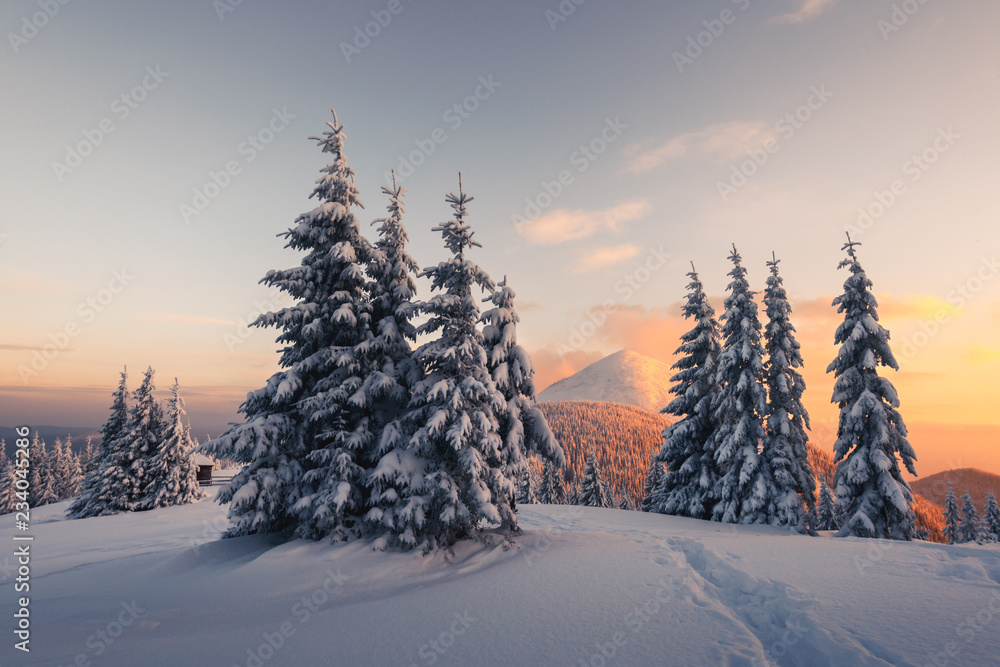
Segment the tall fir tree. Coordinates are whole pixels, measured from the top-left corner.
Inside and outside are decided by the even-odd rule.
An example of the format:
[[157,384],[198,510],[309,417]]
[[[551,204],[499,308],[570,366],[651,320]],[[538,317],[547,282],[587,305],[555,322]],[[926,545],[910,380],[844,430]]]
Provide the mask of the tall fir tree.
[[370,303],[367,298],[364,266],[372,260],[373,248],[361,234],[352,208],[362,205],[343,149],[344,130],[335,113],[322,137],[312,137],[332,160],[322,171],[312,194],[321,204],[297,218],[295,226],[283,233],[287,248],[306,253],[298,267],[268,272],[260,282],[289,294],[296,303],[279,311],[262,314],[252,325],[281,329],[276,342],[282,343],[280,369],[263,387],[250,393],[239,409],[246,419],[202,447],[213,456],[246,464],[220,492],[217,501],[230,504],[228,537],[291,530],[299,536],[341,539],[357,534],[369,501],[365,481],[376,435],[372,422],[370,397],[360,390],[365,376],[359,346],[370,346],[373,338]]
[[647,471],[640,508],[641,511],[646,512],[654,511],[655,504],[655,495],[661,486],[664,474],[663,469],[663,464],[659,459],[657,453],[653,453]]
[[817,506],[817,530],[838,530],[840,527],[838,517],[836,512],[834,498],[826,481],[824,476],[820,474],[820,491]]
[[560,467],[565,466],[565,455],[536,402],[533,365],[527,351],[517,343],[516,329],[519,319],[514,307],[515,292],[507,285],[506,276],[485,300],[492,303],[494,307],[482,314],[484,347],[487,357],[487,367],[495,385],[504,397],[503,410],[497,415],[503,444],[501,455],[507,476],[520,479],[523,470],[527,469],[529,455],[534,454],[545,460],[551,460]]
[[102,438],[99,448],[89,459],[87,473],[83,480],[78,496],[67,510],[67,516],[72,519],[103,515],[106,508],[103,493],[105,481],[104,476],[109,454],[115,447],[115,442],[126,434],[129,410],[128,409],[127,368],[121,371],[119,385],[113,394],[113,399],[108,418],[100,430]]
[[504,409],[505,401],[489,374],[483,337],[477,326],[481,314],[473,290],[478,287],[489,294],[495,284],[483,270],[465,255],[468,250],[479,245],[465,219],[470,198],[463,190],[460,176],[458,194],[449,194],[446,199],[454,211],[454,218],[436,226],[453,257],[420,273],[431,280],[432,297],[418,307],[428,318],[417,333],[438,336],[420,347],[414,355],[427,373],[414,387],[402,427],[409,436],[400,446],[384,454],[372,477],[374,484],[399,489],[399,501],[393,512],[396,524],[377,540],[375,547],[398,546],[402,548],[448,549],[459,540],[481,536],[486,529],[510,536],[518,530],[512,505],[516,481],[504,471],[503,442],[497,417]]
[[658,461],[666,465],[666,472],[660,471],[660,480],[650,498],[649,511],[709,520],[717,500],[717,485],[721,477],[721,470],[716,462],[712,436],[716,426],[712,409],[718,399],[718,386],[715,378],[721,348],[719,326],[698,275],[692,262],[687,299],[682,311],[684,318],[695,321],[693,328],[681,337],[682,343],[675,353],[683,356],[672,366],[678,372],[671,378],[672,386],[669,391],[677,396],[661,411],[680,418],[664,429]]
[[157,454],[161,440],[163,427],[162,407],[155,397],[154,370],[149,366],[139,387],[134,391],[125,434],[114,441],[108,454],[103,476],[103,483],[96,500],[103,508],[100,514],[108,514],[145,509],[143,502],[146,494],[147,478],[147,467],[151,459]]
[[955,544],[961,541],[960,518],[958,504],[953,490],[949,482],[949,489],[945,501],[945,506],[943,512],[945,523],[942,533],[947,544]]
[[[416,290],[415,277],[419,272],[419,266],[406,250],[408,235],[402,222],[405,190],[397,183],[394,171],[392,188],[383,186],[382,192],[389,197],[387,217],[377,219],[371,224],[378,225],[379,239],[375,244],[372,261],[368,265],[375,337],[367,355],[371,372],[365,381],[370,395],[375,396],[376,408],[375,413],[378,438],[375,454],[377,459],[404,446],[407,434],[401,420],[407,406],[412,389],[422,376],[422,370],[414,357],[411,345],[416,339],[416,328],[411,321],[416,313]],[[387,477],[371,475],[368,482],[371,488],[371,507],[366,518],[375,534],[393,530],[397,522],[395,514],[401,493]]]
[[611,507],[613,501],[593,447],[592,446],[586,458],[583,475],[580,486],[580,492],[578,504],[585,506],[606,508]]
[[189,424],[183,422],[186,413],[183,399],[180,394],[178,381],[175,379],[167,405],[161,444],[156,455],[149,461],[146,473],[145,495],[141,503],[142,508],[149,509],[190,503],[202,498],[202,491],[197,476],[198,469],[194,456],[195,443],[191,437]]
[[871,290],[872,285],[857,258],[856,247],[861,244],[851,241],[849,236],[843,248],[848,256],[838,267],[849,269],[851,276],[844,282],[844,293],[833,300],[833,304],[845,318],[835,333],[835,344],[842,346],[826,372],[834,372],[836,378],[832,400],[840,409],[837,440],[834,446],[834,457],[837,464],[836,494],[838,505],[844,509],[845,520],[837,536],[849,536],[909,540],[916,534],[912,491],[902,475],[899,460],[914,477],[915,453],[906,438],[907,429],[898,410],[899,400],[891,382],[877,374],[880,364],[898,371],[898,365],[890,349],[888,331],[878,323],[877,302]]
[[766,263],[770,271],[764,296],[764,301],[768,322],[764,330],[765,350],[768,356],[764,366],[764,380],[768,398],[766,422],[766,434],[761,453],[770,467],[776,488],[777,512],[774,523],[808,533],[806,515],[815,504],[815,477],[808,459],[808,441],[809,415],[802,401],[806,383],[798,369],[803,366],[800,346],[795,337],[795,329],[790,320],[791,309],[778,268],[779,261],[772,252],[772,261]]
[[716,463],[724,472],[717,485],[717,503],[713,510],[713,519],[728,523],[769,524],[776,520],[778,498],[768,458],[759,454],[765,435],[763,420],[767,410],[763,373],[764,350],[761,341],[761,326],[757,314],[757,305],[754,301],[739,254],[734,246],[729,258],[734,264],[722,319],[723,349],[719,356],[719,365],[716,380],[720,388],[714,415],[717,427],[713,437]]
[[991,541],[1000,542],[1000,511],[995,494],[992,491],[988,493],[982,521],[985,530],[991,537]]
[[968,490],[966,490],[962,497],[962,518],[959,527],[959,542],[975,542],[980,536],[980,521],[978,513],[972,498]]

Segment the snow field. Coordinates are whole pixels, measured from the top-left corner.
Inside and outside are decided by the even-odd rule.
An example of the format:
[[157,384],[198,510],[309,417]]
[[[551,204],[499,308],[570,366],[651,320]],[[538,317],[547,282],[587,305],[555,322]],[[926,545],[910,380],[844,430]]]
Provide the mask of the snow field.
[[[62,518],[68,500],[34,511],[31,592],[32,635],[30,656],[14,650],[8,638],[0,654],[3,665],[209,665],[259,667],[278,665],[555,665],[603,667],[618,665],[977,665],[996,665],[1000,650],[1000,546],[943,545],[795,535],[777,528],[728,525],[660,515],[573,506],[524,505],[519,512],[523,531],[514,548],[460,542],[452,556],[373,551],[366,541],[340,545],[256,536],[219,540],[227,510],[208,499],[190,505],[74,521]],[[16,602],[6,594],[0,601],[0,615],[10,620]],[[12,586],[9,564],[1,563],[6,586]],[[6,519],[2,537],[9,542],[13,529]]]

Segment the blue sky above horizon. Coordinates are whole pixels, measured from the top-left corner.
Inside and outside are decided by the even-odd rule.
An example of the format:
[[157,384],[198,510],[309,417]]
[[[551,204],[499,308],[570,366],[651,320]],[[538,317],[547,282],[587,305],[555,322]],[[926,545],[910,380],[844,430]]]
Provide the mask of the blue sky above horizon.
[[[34,34],[26,27],[41,10],[38,1],[15,0],[0,7],[3,150],[0,165],[0,286],[5,315],[0,331],[0,423],[99,424],[123,364],[136,382],[148,363],[157,369],[161,390],[179,377],[196,430],[214,429],[232,417],[241,398],[276,370],[274,333],[241,326],[261,305],[281,303],[257,283],[267,270],[298,263],[277,236],[315,203],[307,198],[325,158],[307,137],[320,134],[334,106],[349,135],[346,150],[366,208],[356,212],[364,228],[385,211],[384,174],[418,151],[422,162],[405,181],[410,251],[424,267],[447,256],[431,227],[451,214],[444,200],[462,170],[480,250],[473,257],[498,280],[506,274],[521,303],[521,342],[533,353],[542,386],[624,346],[669,362],[683,326],[677,311],[693,260],[710,294],[724,295],[730,244],[738,246],[755,287],[762,289],[771,252],[777,253],[806,351],[814,421],[833,420],[825,376],[836,318],[828,304],[846,277],[837,270],[845,229],[854,225],[861,258],[879,293],[894,345],[914,348],[895,379],[909,421],[1000,427],[991,380],[1000,364],[1000,294],[993,257],[1000,244],[996,197],[1000,55],[995,33],[1000,5],[970,0],[918,5],[913,15],[893,15],[893,3],[839,0],[764,0],[602,3],[588,0],[557,22],[560,2],[411,2],[348,2],[242,3],[219,15],[220,2],[131,3],[120,1],[63,4]],[[79,326],[64,348],[27,380],[18,370],[70,325]],[[181,212],[229,163],[239,170],[197,216]],[[387,24],[346,58],[344,48],[379,17]],[[57,166],[80,143],[97,145],[69,173]],[[858,227],[858,209],[877,211],[885,210],[865,228]],[[942,312],[948,320],[924,341],[921,335]],[[256,149],[247,139],[260,133],[271,142]]]

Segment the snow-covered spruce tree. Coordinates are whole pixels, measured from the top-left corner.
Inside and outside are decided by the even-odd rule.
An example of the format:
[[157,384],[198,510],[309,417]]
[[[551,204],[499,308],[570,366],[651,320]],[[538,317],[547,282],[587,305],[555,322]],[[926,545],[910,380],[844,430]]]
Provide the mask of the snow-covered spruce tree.
[[988,493],[983,515],[982,523],[985,531],[991,536],[991,541],[1000,542],[1000,511],[995,494],[992,491]]
[[767,409],[763,373],[764,350],[761,341],[761,326],[757,314],[757,305],[754,301],[739,254],[734,246],[729,258],[734,264],[722,319],[723,348],[720,354],[716,380],[720,387],[714,414],[717,425],[713,438],[716,464],[725,472],[717,484],[717,503],[713,510],[713,519],[729,523],[756,524],[772,524],[778,519],[777,504],[779,500],[768,458],[758,453],[765,436],[763,420]]
[[99,448],[91,456],[87,463],[88,468],[77,497],[67,510],[67,516],[72,519],[84,518],[103,514],[105,507],[101,499],[101,491],[104,485],[104,474],[109,452],[114,448],[114,444],[119,438],[124,436],[127,428],[128,412],[127,368],[121,374],[119,385],[114,393],[109,417],[100,430],[102,437]]
[[844,293],[832,302],[845,317],[835,334],[835,344],[842,346],[826,372],[834,372],[836,378],[832,400],[840,409],[837,441],[834,446],[834,460],[838,463],[835,487],[838,506],[844,509],[845,518],[838,535],[908,540],[916,534],[912,491],[900,472],[899,459],[913,476],[915,453],[906,438],[907,430],[898,410],[899,402],[895,389],[889,380],[878,376],[878,365],[898,370],[898,365],[890,349],[888,331],[878,323],[877,302],[871,291],[872,284],[858,261],[855,248],[860,244],[851,241],[849,236],[843,248],[848,256],[838,267],[848,268],[851,274],[844,284]]
[[163,430],[163,418],[162,407],[155,397],[154,372],[150,366],[144,374],[141,384],[134,392],[125,433],[111,444],[104,469],[102,485],[97,494],[96,502],[102,506],[101,514],[108,514],[145,509],[142,502],[146,495],[147,469],[150,461],[158,452]]
[[56,475],[56,468],[55,451],[48,451],[45,439],[40,439],[37,430],[31,446],[32,450],[31,472],[30,476],[31,484],[30,494],[32,499],[30,503],[33,508],[49,504],[60,500],[58,493],[58,481]]
[[959,527],[959,542],[976,542],[979,535],[979,523],[980,521],[976,507],[968,490],[966,490],[962,497],[962,518]]
[[517,532],[516,517],[512,507],[516,481],[504,471],[503,442],[497,417],[504,409],[505,401],[489,374],[482,334],[477,327],[480,317],[478,300],[472,291],[477,287],[488,293],[495,287],[488,275],[465,255],[468,250],[479,245],[465,220],[470,197],[463,191],[460,175],[458,194],[449,194],[445,200],[455,209],[453,218],[432,228],[441,233],[452,258],[424,270],[420,275],[431,279],[432,297],[419,305],[419,311],[429,317],[417,333],[438,336],[417,349],[415,357],[427,373],[414,387],[402,425],[410,436],[401,446],[384,454],[372,476],[372,483],[398,489],[401,498],[393,512],[396,524],[376,541],[375,547],[422,548],[424,552],[449,548],[461,539],[481,537],[486,529],[506,536]]
[[566,489],[566,504],[571,505],[580,505],[581,489],[580,482],[575,479],[570,481]]
[[529,462],[529,466],[522,473],[519,480],[516,499],[518,504],[535,504],[539,502],[537,494],[537,484],[532,466]]
[[643,491],[643,495],[640,506],[640,510],[644,512],[652,512],[655,505],[654,497],[656,493],[662,485],[663,475],[663,465],[656,453],[651,456],[650,464],[648,468]]
[[[388,216],[374,221],[380,235],[367,268],[375,336],[364,354],[369,373],[365,380],[365,392],[374,398],[375,431],[379,435],[375,456],[380,458],[395,449],[403,447],[408,436],[400,420],[408,402],[412,388],[422,376],[422,370],[414,359],[411,344],[416,338],[416,329],[412,322],[416,306],[413,300],[416,293],[415,277],[419,272],[419,266],[406,250],[408,235],[402,223],[404,189],[397,184],[394,172],[392,188],[383,187],[381,191],[389,197]],[[371,487],[371,507],[366,518],[375,533],[394,529],[400,491],[385,477],[374,477],[369,480]]]
[[485,300],[491,302],[494,307],[482,314],[484,347],[487,357],[487,366],[494,383],[505,399],[502,411],[497,415],[503,444],[501,456],[508,477],[519,478],[528,465],[528,455],[534,454],[545,460],[551,460],[559,467],[565,466],[565,456],[562,448],[550,429],[544,415],[536,404],[533,366],[529,355],[517,342],[516,328],[519,318],[514,308],[515,292],[508,286],[506,276]]
[[157,454],[147,463],[145,495],[140,504],[142,508],[149,509],[190,503],[202,498],[202,492],[197,477],[197,467],[193,453],[195,444],[190,435],[189,425],[184,423],[183,419],[186,414],[184,403],[179,391],[179,385],[176,378],[167,405],[161,442]]
[[698,275],[692,262],[687,299],[682,311],[684,318],[694,320],[694,327],[680,338],[682,343],[675,353],[682,357],[672,367],[678,371],[671,379],[674,384],[669,391],[677,396],[661,411],[680,418],[664,429],[661,448],[657,459],[667,467],[651,497],[648,511],[710,520],[717,499],[716,494],[721,471],[716,463],[712,437],[715,427],[712,410],[719,394],[715,378],[721,346],[719,326]]
[[49,453],[49,465],[52,477],[52,486],[56,500],[60,500],[64,498],[62,494],[63,487],[68,473],[67,464],[67,459],[61,438],[56,437],[55,442]]
[[943,512],[945,522],[945,526],[942,532],[944,538],[947,544],[955,544],[961,541],[960,522],[959,510],[956,498],[950,483],[949,484],[949,490],[945,500],[945,506]]
[[622,487],[617,490],[614,494],[616,498],[615,507],[622,510],[631,511],[638,511],[636,504],[626,488]]
[[564,475],[563,468],[551,460],[546,460],[543,465],[541,488],[539,495],[540,502],[547,504],[566,504],[570,501]]
[[373,339],[370,304],[367,298],[364,266],[372,260],[372,247],[361,234],[352,208],[361,204],[352,171],[343,152],[344,132],[334,113],[327,132],[314,139],[333,160],[322,170],[312,194],[321,204],[296,218],[296,225],[281,235],[287,239],[286,248],[306,253],[298,267],[268,272],[260,283],[280,289],[295,299],[294,305],[258,316],[252,326],[280,328],[277,342],[282,343],[280,371],[271,376],[264,387],[249,393],[240,410],[246,419],[201,447],[209,454],[247,464],[217,496],[218,503],[230,503],[228,537],[291,530],[300,537],[345,539],[358,534],[369,502],[365,482],[376,435],[373,429],[370,397],[360,390],[367,372],[360,356]]
[[834,499],[829,487],[827,484],[824,476],[820,474],[820,491],[817,506],[817,530],[836,530],[840,527],[836,511]]
[[591,447],[586,460],[580,487],[580,496],[577,503],[584,506],[605,508],[612,506],[612,498],[597,459],[595,449]]
[[56,441],[55,464],[55,475],[58,499],[64,499],[76,496],[79,492],[82,479],[82,471],[78,457],[72,450],[72,438],[68,435],[65,444]]
[[20,500],[17,496],[16,482],[18,478],[15,467],[11,461],[6,457],[6,444],[4,440],[0,438],[0,514],[7,514],[15,511],[16,505]]
[[765,438],[761,454],[768,463],[775,483],[777,506],[776,525],[792,527],[800,532],[807,532],[806,514],[815,505],[815,477],[808,459],[808,440],[809,416],[802,402],[805,382],[798,368],[804,366],[799,346],[794,334],[795,330],[789,319],[791,309],[778,268],[779,261],[772,252],[772,261],[767,263],[770,271],[764,296],[764,301],[768,322],[764,330],[765,350],[768,356],[764,366],[764,379],[768,397]]

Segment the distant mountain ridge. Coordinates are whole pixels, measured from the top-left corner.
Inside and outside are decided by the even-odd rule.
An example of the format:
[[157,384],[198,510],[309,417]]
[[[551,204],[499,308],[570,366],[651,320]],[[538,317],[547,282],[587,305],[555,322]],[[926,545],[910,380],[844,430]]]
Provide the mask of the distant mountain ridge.
[[[91,427],[74,427],[39,425],[30,427],[30,433],[29,438],[34,438],[35,433],[50,446],[54,444],[56,437],[65,441],[68,435],[72,437],[73,450],[78,453],[85,449],[87,437],[91,437],[95,446],[100,442],[101,437],[98,429]],[[8,458],[12,458],[15,442],[18,436],[15,427],[0,426],[0,438],[4,439],[7,445],[6,450]]]
[[670,365],[629,350],[621,350],[590,365],[570,376],[554,383],[537,395],[539,402],[592,401],[630,405],[652,413],[659,413],[672,399],[670,378],[674,375]]
[[937,473],[920,479],[910,483],[912,490],[938,505],[944,506],[947,494],[950,481],[955,494],[958,499],[968,490],[978,510],[982,511],[986,498],[987,493],[992,491],[1000,498],[1000,475],[995,474],[972,468],[962,468]]

